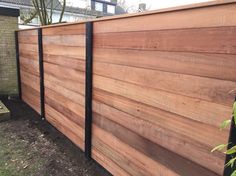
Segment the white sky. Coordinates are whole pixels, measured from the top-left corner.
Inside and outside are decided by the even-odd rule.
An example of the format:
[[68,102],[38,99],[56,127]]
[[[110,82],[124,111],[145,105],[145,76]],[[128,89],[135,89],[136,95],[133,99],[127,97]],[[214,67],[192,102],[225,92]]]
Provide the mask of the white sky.
[[[159,9],[164,8],[173,7],[177,6],[190,4],[204,2],[211,1],[213,0],[126,0],[126,3],[128,7],[133,6],[138,7],[138,4],[141,3],[146,3],[149,10]],[[76,6],[82,7],[82,8],[87,6],[89,4],[84,0],[67,0],[67,3],[71,5]]]
[[140,3],[145,3],[148,5],[146,6],[150,8],[150,10],[151,10],[163,8],[165,8],[177,6],[189,4],[204,2],[211,1],[209,0],[126,0],[126,1],[129,7],[129,5],[138,5]]

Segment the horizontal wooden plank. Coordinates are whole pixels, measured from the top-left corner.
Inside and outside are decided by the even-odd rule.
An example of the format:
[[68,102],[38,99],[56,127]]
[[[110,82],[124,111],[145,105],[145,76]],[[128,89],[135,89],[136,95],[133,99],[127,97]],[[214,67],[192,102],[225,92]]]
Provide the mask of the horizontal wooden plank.
[[83,72],[73,69],[65,68],[65,67],[45,62],[44,65],[44,69],[45,73],[49,74],[61,79],[66,79],[74,81],[80,83],[84,84],[85,82],[85,72]]
[[[127,18],[114,19],[102,21],[94,21],[94,32],[99,33],[131,31],[150,30],[171,29],[192,28],[207,27],[228,26],[232,26],[236,25],[236,19],[234,18],[236,9],[236,4],[226,4],[224,5],[207,7],[205,8],[199,8],[183,10],[146,15],[141,15],[133,17]],[[151,26],[150,24],[151,21]]]
[[236,76],[236,62],[235,55],[213,54],[192,53],[178,52],[147,51],[135,50],[114,49],[98,48],[94,48],[93,55],[94,53],[94,61],[110,63],[135,67],[166,71],[170,72],[187,74],[192,75],[196,75],[204,77],[208,77],[236,81],[235,74]]
[[31,30],[18,31],[18,35],[21,36],[25,36],[34,35],[38,35],[38,29],[29,29]]
[[79,104],[84,107],[85,105],[85,97],[82,95],[73,91],[67,89],[53,82],[47,80],[47,79],[45,76],[44,83],[45,87],[50,89],[56,92],[72,101],[74,101],[74,102]]
[[20,51],[19,49],[19,56],[22,57],[28,58],[34,60],[38,61],[39,57],[39,56],[38,52],[33,52],[21,49]]
[[25,102],[36,111],[40,114],[41,110],[40,112],[40,98],[39,93],[27,85],[23,83],[21,83],[22,96],[22,100]]
[[93,86],[102,90],[126,97],[128,98],[142,103],[180,115],[196,121],[204,123],[218,127],[221,122],[225,120],[225,117],[230,117],[232,112],[232,108],[222,105],[205,101],[198,99],[175,94],[164,91],[153,89],[124,82],[96,75],[93,75]]
[[48,35],[44,36],[43,37],[43,44],[48,45],[55,45],[72,46],[76,46],[85,47],[85,35],[54,35],[46,36]]
[[92,158],[96,161],[107,170],[115,176],[121,176],[119,175],[126,176],[131,176],[121,168],[115,164],[112,160],[105,156],[100,152],[93,146],[92,151]]
[[19,43],[32,44],[38,44],[38,36],[36,35],[19,35],[18,40]]
[[58,26],[46,28],[43,28],[43,35],[81,35],[85,34],[85,24],[74,24],[76,25],[62,26]]
[[44,54],[43,58],[44,60],[44,62],[46,62],[62,66],[68,68],[70,68],[81,71],[85,71],[85,62],[82,58],[82,60],[75,58],[65,56],[61,56],[55,55]]
[[236,44],[236,39],[232,36],[235,36],[236,32],[236,27],[218,27],[214,28],[209,28],[187,29],[170,30],[150,31],[128,32],[98,34],[94,35],[94,47],[107,48],[120,48],[127,49],[150,50],[166,51],[194,52],[213,53],[232,54],[236,54],[236,48],[234,47]]
[[93,133],[94,137],[92,142],[96,149],[97,149],[108,157],[112,160],[114,161],[115,159],[116,164],[119,165],[126,170],[127,170],[130,175],[156,175],[156,173],[160,174],[161,175],[169,175],[173,176],[174,175],[178,175],[161,164],[154,161],[149,158],[128,145],[119,140],[119,139],[108,133],[103,130],[95,125],[93,125]]
[[83,47],[74,47],[70,46],[54,45],[43,45],[44,54],[48,54],[55,55],[71,57],[85,60],[85,48]]
[[49,122],[61,132],[66,136],[75,144],[81,149],[84,150],[84,130],[78,125],[69,120],[64,116],[60,113],[51,107],[49,105],[45,104],[45,113],[47,121]]
[[194,140],[198,143],[204,144],[204,147],[207,147],[209,150],[220,143],[223,142],[227,143],[228,135],[228,130],[220,131],[218,127],[215,127],[194,121],[190,119],[180,116],[176,114],[172,113],[137,102],[120,96],[96,89],[94,89],[93,94],[94,101],[95,100],[112,107],[116,109],[138,118],[142,119],[151,123],[155,126],[155,125],[160,128],[164,128],[177,134],[180,134]]
[[38,53],[38,45],[36,44],[29,44],[19,43],[19,51],[21,52],[22,51],[27,53],[28,52],[34,52]]
[[[187,137],[155,125],[147,121],[140,119],[128,114],[106,105],[101,103],[97,101],[93,101],[93,111],[127,128],[141,136],[151,141],[156,144],[168,149],[169,150],[183,157],[199,164],[199,165],[206,166],[211,170],[217,171],[217,173],[222,171],[222,167],[224,164],[224,154],[216,153],[218,154],[212,155],[209,151],[211,149],[204,145],[199,143],[193,139]],[[204,160],[201,159],[204,158]],[[95,136],[95,131],[94,134]]]
[[40,92],[40,81],[39,77],[36,76],[30,73],[23,70],[20,71],[21,77],[21,82],[22,82],[27,85],[33,89],[38,92]]
[[234,99],[234,95],[228,93],[236,87],[236,82],[220,80],[216,79],[205,78],[197,76],[186,75],[161,71],[149,69],[137,68],[134,67],[117,65],[108,63],[94,62],[93,67],[93,72],[98,75],[115,79],[131,83],[137,84],[142,86],[147,87],[153,88],[166,91],[171,93],[183,95],[195,98],[201,99],[212,102],[229,106],[233,105]]
[[53,76],[49,74],[45,73],[44,75],[45,79],[49,81],[49,82],[53,82],[53,83],[61,86],[67,89],[78,93],[82,95],[85,95],[85,85],[83,84],[72,80],[72,81],[68,79],[64,79]]
[[56,92],[51,90],[47,88],[45,88],[45,103],[47,104],[62,114],[67,118],[73,122],[79,125],[83,128],[84,128],[85,118],[85,112],[84,107],[72,101]]
[[[108,157],[120,167],[124,169],[124,170],[131,175],[140,176],[148,175],[153,176],[146,168],[144,169],[137,166],[136,162],[134,162],[127,157],[123,155],[119,152],[115,150],[109,146],[103,143],[103,142],[96,138],[94,138],[92,142],[93,142],[95,148],[101,152],[104,156]],[[143,161],[139,161],[140,164]]]
[[39,62],[35,60],[23,57],[20,57],[20,69],[25,70],[27,72],[28,72],[37,76],[39,76]]
[[[203,176],[218,175],[208,170],[174,153],[169,151],[169,150],[159,146],[144,138],[116,123],[103,117],[98,114],[94,113],[93,116],[93,123],[100,128],[101,128],[107,132],[133,148],[144,154],[148,157],[152,159],[157,162],[159,162],[176,173],[182,176],[190,176],[188,175],[197,176],[201,175]],[[219,174],[221,174],[223,169],[222,168]]]

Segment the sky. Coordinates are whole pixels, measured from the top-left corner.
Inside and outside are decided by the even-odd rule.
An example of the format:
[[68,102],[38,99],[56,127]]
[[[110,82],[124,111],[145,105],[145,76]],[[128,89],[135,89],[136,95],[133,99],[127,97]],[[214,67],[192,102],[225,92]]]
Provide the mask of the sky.
[[[213,0],[125,0],[128,7],[131,6],[139,7],[138,6],[138,4],[142,3],[146,3],[148,10],[152,10],[164,8],[173,7],[177,6],[190,4],[195,3],[197,3],[211,1]],[[67,0],[68,3],[73,4],[73,6],[80,6],[84,7],[86,6],[86,2],[83,0]]]
[[147,4],[147,8],[151,10],[159,9],[164,8],[173,7],[183,5],[195,3],[206,2],[211,0],[126,0],[126,1],[129,7],[129,5],[138,5],[140,3],[145,3]]

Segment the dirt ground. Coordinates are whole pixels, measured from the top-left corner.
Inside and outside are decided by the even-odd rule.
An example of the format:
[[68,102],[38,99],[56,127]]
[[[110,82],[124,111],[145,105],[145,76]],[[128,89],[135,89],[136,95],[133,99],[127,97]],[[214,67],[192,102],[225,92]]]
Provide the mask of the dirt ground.
[[110,174],[92,160],[88,160],[84,157],[84,153],[73,144],[64,136],[54,128],[46,122],[41,121],[39,115],[31,109],[28,105],[17,100],[10,100],[2,99],[5,105],[10,109],[12,117],[11,120],[0,123],[0,176],[109,176]]

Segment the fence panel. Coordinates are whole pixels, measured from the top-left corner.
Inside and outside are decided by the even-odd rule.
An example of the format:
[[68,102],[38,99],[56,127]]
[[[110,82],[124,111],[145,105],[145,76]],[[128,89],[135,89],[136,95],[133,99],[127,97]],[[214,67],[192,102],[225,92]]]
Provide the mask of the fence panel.
[[35,110],[39,113],[41,113],[40,108],[40,84],[39,67],[39,63],[38,42],[38,30],[36,29],[31,29],[33,30],[20,31],[18,32],[19,52],[20,67],[21,83],[21,87],[22,99]]
[[[226,5],[192,9],[125,18],[95,21],[94,27],[93,102],[93,156],[97,161],[116,175],[158,175],[206,175],[222,175],[225,157],[222,153],[210,153],[211,149],[216,145],[223,142],[227,143],[228,131],[219,132],[219,124],[227,117],[231,116],[231,106],[234,100],[234,96],[227,93],[236,87],[235,76],[235,40],[236,31],[231,16],[236,5]],[[221,12],[225,15],[222,23],[222,14],[217,14]],[[207,22],[202,18],[207,14]],[[105,162],[104,158],[110,162]]]
[[43,29],[43,47],[44,73],[45,95],[45,115],[46,119],[82,149],[84,150],[84,134],[85,112],[85,41],[85,24],[78,24],[65,27],[51,27]]
[[[227,142],[229,130],[219,131],[219,125],[222,121],[231,116],[231,109],[234,99],[234,95],[228,93],[236,87],[236,48],[236,20],[235,15],[236,3],[225,4],[165,11],[137,15],[93,20],[93,27],[93,53],[92,126],[92,157],[114,175],[160,175],[171,176],[175,175],[188,176],[209,176],[222,175],[224,166],[225,156],[221,152],[210,153],[211,149],[216,145]],[[81,23],[48,26],[42,28],[45,104],[45,118],[84,151],[85,140],[85,87],[86,35],[86,23]],[[22,99],[40,113],[40,94],[38,48],[37,30],[19,31],[20,70],[21,74]]]

